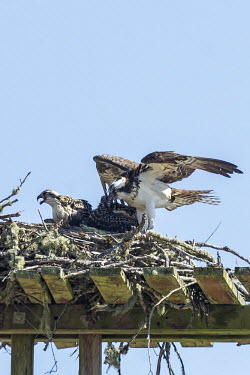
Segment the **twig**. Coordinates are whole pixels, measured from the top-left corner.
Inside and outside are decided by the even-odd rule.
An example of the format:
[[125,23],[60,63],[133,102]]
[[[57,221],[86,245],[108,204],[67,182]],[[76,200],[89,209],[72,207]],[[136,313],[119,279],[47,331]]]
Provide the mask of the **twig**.
[[181,364],[182,375],[185,375],[185,369],[183,361],[177,349],[176,345],[172,342],[171,344],[173,347]]
[[123,237],[122,241],[113,247],[106,250],[97,257],[97,259],[99,259],[109,254],[114,251],[116,251],[121,248],[123,248],[124,245],[128,245],[126,247],[132,242],[134,238],[143,228],[145,224],[146,220],[146,215],[144,214],[142,218],[142,220],[138,227],[137,227],[133,229],[127,234]]
[[57,365],[58,361],[56,359],[53,347],[53,345],[54,344],[50,343],[51,345],[51,349],[54,361],[54,364],[50,371],[48,371],[44,374],[50,374],[54,373],[58,371],[58,367]]
[[[220,250],[228,252],[238,257],[243,260],[249,264],[250,264],[250,260],[244,257],[235,251],[231,249],[226,246],[222,247],[215,245],[205,243],[201,242],[194,242],[195,246],[201,247],[205,247],[212,248],[218,250]],[[186,241],[186,243],[190,243],[190,241]]]
[[166,245],[178,246],[183,251],[189,255],[198,259],[199,258],[204,261],[212,263],[216,263],[214,259],[208,251],[202,250],[198,248],[193,245],[193,242],[187,241],[181,241],[175,238],[171,238],[163,236],[162,234],[151,231],[148,231],[146,235],[161,244]]
[[217,231],[221,224],[221,222],[219,222],[219,223],[212,233],[211,234],[206,240],[205,243],[207,243],[207,242],[213,235],[216,231]]
[[40,209],[38,209],[38,212],[41,219],[43,225],[46,231],[49,233],[49,231],[43,219],[42,215],[40,211]]
[[12,217],[17,217],[21,216],[20,212],[19,212],[12,214],[0,215],[0,220],[7,220],[11,218]]
[[147,338],[148,344],[148,352],[149,358],[150,372],[148,373],[152,373],[152,365],[150,357],[150,337],[151,323],[154,311],[155,311],[156,307],[160,305],[163,301],[167,299],[174,293],[182,289],[197,283],[196,281],[192,282],[191,282],[173,290],[165,296],[158,302],[152,308],[148,318],[148,334]]
[[[27,172],[27,174],[23,180],[20,179],[20,184],[17,188],[13,189],[12,193],[8,196],[0,201],[0,204],[5,201],[10,199],[12,197],[16,195],[17,195],[20,190],[22,186],[25,182],[27,178],[31,173],[30,171],[28,174]],[[14,202],[13,200],[12,204]]]

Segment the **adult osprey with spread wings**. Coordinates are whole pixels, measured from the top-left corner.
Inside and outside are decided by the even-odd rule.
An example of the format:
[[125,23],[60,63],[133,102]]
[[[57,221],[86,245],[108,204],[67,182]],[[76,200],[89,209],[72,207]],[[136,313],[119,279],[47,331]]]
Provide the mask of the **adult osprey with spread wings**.
[[136,208],[138,221],[140,222],[144,213],[147,215],[147,229],[153,229],[155,220],[155,208],[165,208],[170,211],[184,205],[188,205],[197,202],[212,204],[216,205],[220,202],[219,198],[209,195],[213,190],[187,190],[171,188],[169,184],[183,179],[190,176],[197,169],[198,169],[228,177],[234,173],[244,173],[238,169],[236,165],[222,160],[217,159],[182,155],[172,152],[153,152],[144,157],[139,164],[124,158],[108,155],[98,155],[94,157],[103,188],[106,194],[106,184],[109,185],[109,197],[126,201],[131,206]]

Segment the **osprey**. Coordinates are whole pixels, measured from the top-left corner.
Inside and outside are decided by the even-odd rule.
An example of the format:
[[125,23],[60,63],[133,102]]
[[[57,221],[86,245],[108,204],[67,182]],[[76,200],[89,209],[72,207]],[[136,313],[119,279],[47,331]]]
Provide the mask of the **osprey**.
[[133,207],[126,206],[117,202],[108,201],[105,195],[104,196],[96,209],[91,212],[87,221],[87,226],[88,226],[114,233],[122,233],[127,231],[131,231],[132,227],[138,226],[138,222],[136,214],[136,209]]
[[92,211],[92,206],[85,200],[78,199],[68,196],[64,196],[52,190],[45,190],[37,197],[37,201],[41,199],[40,204],[47,203],[52,207],[53,218],[55,223],[61,226],[79,226],[84,225],[109,232],[120,233],[131,230],[133,226],[138,226],[138,223],[136,215],[136,208],[125,206],[116,202],[108,201],[106,197],[102,197],[101,201],[96,209]]
[[[109,194],[111,198],[123,200],[131,206],[136,208],[138,221],[141,222],[143,213],[147,214],[147,229],[153,229],[155,220],[155,208],[165,208],[170,211],[184,205],[188,205],[197,202],[212,204],[216,205],[220,202],[219,198],[209,195],[213,190],[187,190],[171,188],[169,184],[183,179],[190,176],[197,169],[198,169],[228,177],[234,173],[244,173],[238,169],[236,165],[222,160],[209,158],[182,155],[169,151],[166,152],[154,152],[149,154],[142,159],[140,165],[122,158],[109,155],[94,156],[103,187],[106,182],[109,186]],[[126,164],[122,161],[126,160]]]
[[115,179],[123,173],[131,169],[136,169],[139,165],[139,163],[120,157],[116,156],[106,155],[97,155],[92,158],[96,163],[96,167],[98,172],[105,195],[107,196],[107,190],[106,183],[109,187]]
[[42,193],[38,195],[37,200],[42,199],[39,203],[41,204],[45,203],[49,204],[52,208],[52,212],[53,218],[56,224],[66,226],[70,225],[73,226],[77,226],[86,221],[89,215],[92,210],[92,206],[86,200],[76,199],[69,196],[64,196],[52,190],[46,189]]

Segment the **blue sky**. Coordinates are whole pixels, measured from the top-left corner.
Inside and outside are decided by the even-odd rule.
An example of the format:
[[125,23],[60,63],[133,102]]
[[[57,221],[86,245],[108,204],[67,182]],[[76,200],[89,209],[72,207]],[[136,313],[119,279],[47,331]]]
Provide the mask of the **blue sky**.
[[[158,209],[155,230],[182,239],[205,240],[221,221],[220,227],[210,241],[216,244],[229,246],[247,257],[249,252],[246,239],[249,228],[249,170],[248,166],[250,125],[249,97],[250,85],[250,28],[249,21],[250,3],[245,0],[238,2],[227,0],[201,2],[197,0],[175,2],[167,1],[79,1],[69,2],[62,0],[0,1],[0,69],[1,179],[0,196],[6,196],[28,172],[32,172],[22,189],[16,209],[22,210],[22,221],[40,222],[36,197],[44,188],[51,188],[61,193],[89,200],[94,207],[98,204],[102,191],[92,158],[95,154],[108,153],[138,161],[148,153],[154,151],[173,150],[179,153],[220,158],[235,163],[244,171],[244,175],[236,175],[229,179],[199,171],[174,186],[197,189],[214,189],[222,201],[221,206],[197,205],[181,208],[173,212]],[[197,362],[206,363],[203,374],[218,373],[221,364],[225,373],[232,374],[236,371],[228,357],[232,356],[242,374],[249,367],[245,359],[250,349],[230,344],[216,344],[213,349],[179,349],[185,361],[187,374],[200,374],[200,366],[196,366]],[[124,373],[132,373],[126,366],[136,370],[137,375],[148,373],[146,350],[131,350],[131,359],[124,362]],[[60,375],[68,374],[74,360],[62,352],[56,353],[63,364]],[[222,253],[224,265],[231,267],[246,264]],[[43,217],[51,217],[50,207],[41,206]],[[49,355],[38,348],[37,363]],[[36,375],[42,374],[48,369],[36,364]],[[0,359],[9,367],[7,356],[0,351]]]

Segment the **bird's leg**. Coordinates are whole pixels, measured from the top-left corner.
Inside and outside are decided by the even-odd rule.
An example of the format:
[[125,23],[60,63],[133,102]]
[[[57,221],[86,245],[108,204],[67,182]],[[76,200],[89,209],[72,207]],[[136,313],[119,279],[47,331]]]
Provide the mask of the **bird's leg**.
[[154,200],[149,200],[147,203],[146,208],[146,212],[148,225],[147,226],[147,230],[150,230],[154,228],[155,218],[155,204]]
[[[146,212],[137,208],[136,210],[136,214],[139,225],[142,221],[143,215],[143,214]],[[147,227],[147,220],[144,226],[143,231],[146,231]]]

